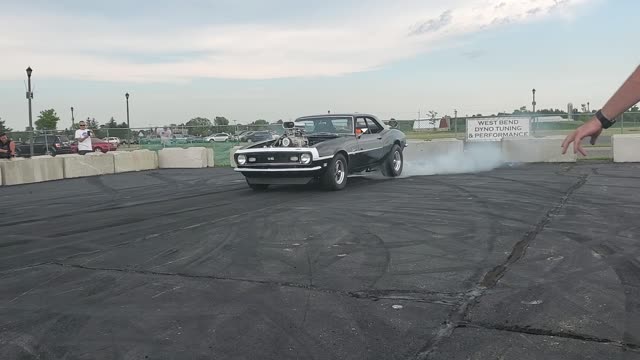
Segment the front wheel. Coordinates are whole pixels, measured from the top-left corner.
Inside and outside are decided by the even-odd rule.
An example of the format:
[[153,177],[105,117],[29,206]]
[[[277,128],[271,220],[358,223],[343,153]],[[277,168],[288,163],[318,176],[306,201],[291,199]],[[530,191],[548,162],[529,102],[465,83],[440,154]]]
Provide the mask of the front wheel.
[[321,181],[323,187],[328,190],[341,190],[345,187],[347,183],[348,171],[348,167],[346,159],[343,154],[337,154],[332,160],[327,167],[327,168],[322,176]]
[[401,175],[403,168],[403,154],[401,149],[399,145],[394,144],[390,152],[386,158],[382,165],[382,172],[384,176],[391,177],[397,177]]

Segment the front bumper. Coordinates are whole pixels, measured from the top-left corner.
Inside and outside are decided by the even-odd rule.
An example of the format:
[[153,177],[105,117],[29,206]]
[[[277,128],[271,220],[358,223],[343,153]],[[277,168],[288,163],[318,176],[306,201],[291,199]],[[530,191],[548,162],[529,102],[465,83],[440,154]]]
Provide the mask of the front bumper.
[[[320,158],[316,148],[255,148],[239,150],[234,154],[234,160],[237,165],[234,170],[243,174],[249,184],[307,184],[322,175],[326,168],[329,159]],[[308,164],[302,164],[299,160],[302,154],[310,154],[312,161]],[[246,155],[247,162],[241,165],[238,163],[238,155]]]
[[307,173],[316,172],[322,169],[322,166],[313,166],[309,167],[297,167],[293,168],[289,167],[268,168],[264,167],[256,168],[258,167],[237,167],[233,170],[240,172],[247,173],[281,173],[302,174]]
[[237,167],[234,170],[242,173],[245,177],[247,182],[251,184],[271,184],[275,185],[282,184],[294,185],[299,184],[301,185],[309,183],[320,176],[325,169],[319,165],[310,165],[309,167],[301,168],[292,168],[288,167],[276,168],[255,168]]

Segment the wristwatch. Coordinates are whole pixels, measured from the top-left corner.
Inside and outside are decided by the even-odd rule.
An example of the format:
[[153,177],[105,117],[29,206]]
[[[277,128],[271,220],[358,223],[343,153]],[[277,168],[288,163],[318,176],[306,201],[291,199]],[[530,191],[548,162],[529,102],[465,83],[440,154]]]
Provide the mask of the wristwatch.
[[603,115],[601,110],[598,110],[596,114],[595,115],[602,125],[603,129],[606,129],[610,127],[615,124],[616,120],[611,121],[611,120],[608,119]]

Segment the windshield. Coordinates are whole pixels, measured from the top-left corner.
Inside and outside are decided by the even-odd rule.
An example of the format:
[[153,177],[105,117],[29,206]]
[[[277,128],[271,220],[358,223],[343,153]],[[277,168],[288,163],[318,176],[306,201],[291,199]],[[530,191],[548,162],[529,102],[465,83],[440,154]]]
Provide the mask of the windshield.
[[353,118],[348,116],[346,117],[317,117],[300,119],[296,120],[296,126],[304,129],[307,135],[320,134],[324,134],[328,133],[333,134],[353,134]]

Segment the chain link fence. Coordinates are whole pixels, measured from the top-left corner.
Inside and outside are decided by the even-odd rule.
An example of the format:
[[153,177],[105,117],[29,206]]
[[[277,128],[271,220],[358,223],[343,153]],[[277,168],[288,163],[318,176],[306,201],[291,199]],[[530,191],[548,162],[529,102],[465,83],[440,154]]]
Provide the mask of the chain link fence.
[[[101,144],[101,149],[124,151],[140,149],[159,150],[166,147],[185,147],[198,146],[212,148],[215,154],[216,165],[229,166],[229,152],[233,147],[280,136],[284,131],[282,124],[278,124],[248,125],[188,126],[181,125],[161,127],[155,126],[130,128],[110,128],[102,127],[95,129],[88,128],[93,132],[94,144]],[[34,155],[73,153],[76,142],[74,139],[75,129],[58,130],[14,131],[7,134],[16,142],[19,150],[19,156],[30,156],[32,144]],[[383,119],[386,124],[393,120],[397,121],[397,128],[402,131],[411,139],[426,139],[444,137],[453,137],[465,140],[467,117],[445,117],[436,119]],[[468,119],[511,117],[530,118],[530,129],[533,136],[565,135],[593,117],[593,113],[563,114],[503,114],[487,116],[473,116]],[[615,126],[604,132],[609,135],[620,133],[640,133],[640,112],[626,112],[618,117]],[[33,137],[33,143],[29,140]]]
[[[414,119],[410,120],[396,119],[398,129],[406,133],[409,138],[454,137],[461,139],[465,139],[467,119],[510,118],[516,117],[530,120],[531,135],[536,136],[565,135],[572,131],[592,118],[596,112],[582,113],[573,114],[570,119],[568,114],[546,114],[542,113],[530,114],[502,114],[486,116],[461,117],[453,118],[449,117],[432,119]],[[606,134],[640,133],[640,112],[626,112],[616,118],[616,125],[606,130]]]

